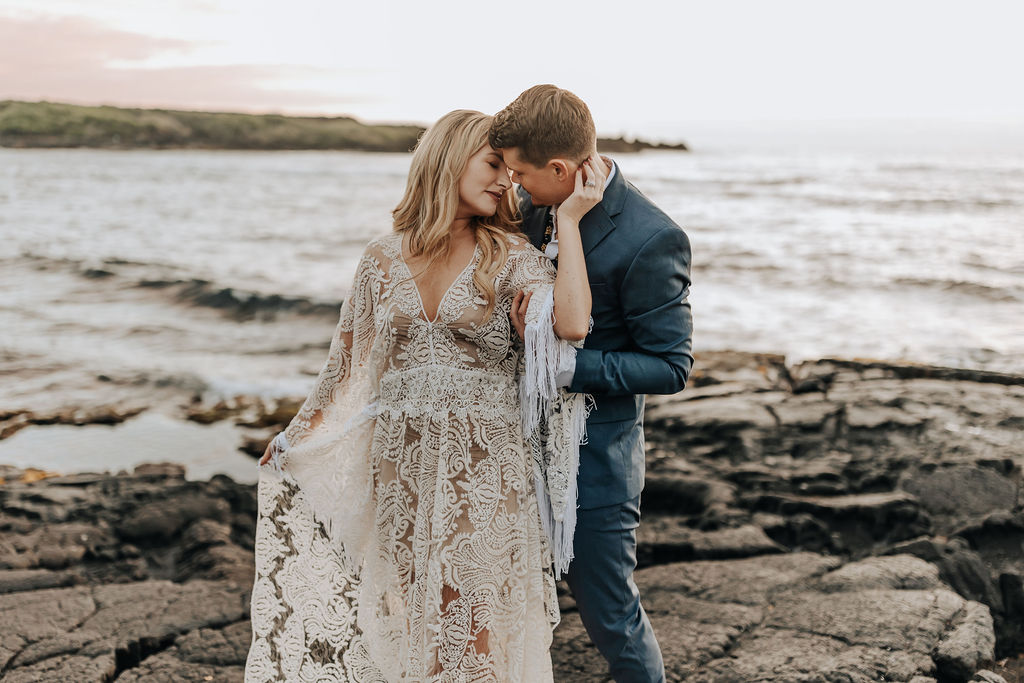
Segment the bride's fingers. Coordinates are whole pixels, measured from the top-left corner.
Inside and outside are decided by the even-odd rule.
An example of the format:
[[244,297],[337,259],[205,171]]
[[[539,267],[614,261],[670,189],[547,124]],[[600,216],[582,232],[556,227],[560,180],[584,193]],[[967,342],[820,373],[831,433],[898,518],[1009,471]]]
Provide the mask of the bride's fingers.
[[530,293],[525,293],[519,305],[519,309],[518,313],[520,322],[525,325],[526,317],[529,305],[530,298],[532,297],[532,292],[528,292]]
[[607,175],[606,175],[603,163],[599,163],[600,157],[595,154],[587,158],[584,164],[587,168],[587,177],[589,182],[591,180],[595,183],[593,187],[599,188],[603,190],[604,185]]
[[588,177],[593,180],[588,181],[593,199],[599,202],[603,199],[603,195],[605,187],[606,175],[602,166],[591,159],[587,161]]
[[514,325],[516,326],[520,325],[522,321],[521,308],[521,304],[524,298],[524,292],[521,290],[515,294],[511,307],[510,313],[510,317]]

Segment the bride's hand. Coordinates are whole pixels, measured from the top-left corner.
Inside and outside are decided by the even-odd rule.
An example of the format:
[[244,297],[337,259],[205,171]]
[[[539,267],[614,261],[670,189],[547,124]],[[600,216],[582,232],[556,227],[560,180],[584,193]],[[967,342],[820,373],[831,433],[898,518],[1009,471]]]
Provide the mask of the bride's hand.
[[[558,218],[571,220],[578,224],[582,217],[602,200],[606,176],[604,172],[603,163],[597,163],[596,159],[600,159],[593,154],[576,171],[574,192],[558,207]],[[584,170],[586,174],[586,180],[584,183],[583,174]]]
[[267,445],[267,446],[263,455],[259,462],[259,465],[262,466],[266,464],[271,460],[272,454],[272,442]]
[[514,297],[510,314],[511,321],[520,339],[525,340],[526,315],[531,297],[533,292],[526,293],[521,290]]

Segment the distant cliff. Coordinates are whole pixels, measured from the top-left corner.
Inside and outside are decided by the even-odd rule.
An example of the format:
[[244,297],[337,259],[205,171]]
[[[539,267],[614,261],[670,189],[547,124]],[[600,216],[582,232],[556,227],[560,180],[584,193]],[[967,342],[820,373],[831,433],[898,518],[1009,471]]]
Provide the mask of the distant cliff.
[[630,141],[620,137],[616,138],[598,138],[598,148],[601,153],[612,153],[610,154],[637,152],[650,149],[657,150],[682,151],[689,151],[688,147],[683,143],[672,144],[662,143],[652,143],[639,139]]
[[[57,148],[80,147],[121,149],[141,148],[162,149],[319,150],[348,150],[394,152],[408,152],[414,145],[424,128],[413,125],[374,125],[362,123],[350,117],[301,117],[272,114],[252,114],[121,108],[108,106],[91,107],[47,102],[0,101],[0,147],[29,148]],[[599,146],[602,152],[617,153],[654,149],[686,150],[685,145],[664,145],[618,139],[600,139]]]
[[413,146],[422,130],[417,126],[363,124],[350,117],[299,117],[145,109],[129,109],[105,106],[89,107],[57,103],[0,102],[0,146],[7,147],[176,148],[277,150],[284,149],[350,150],[406,152]]

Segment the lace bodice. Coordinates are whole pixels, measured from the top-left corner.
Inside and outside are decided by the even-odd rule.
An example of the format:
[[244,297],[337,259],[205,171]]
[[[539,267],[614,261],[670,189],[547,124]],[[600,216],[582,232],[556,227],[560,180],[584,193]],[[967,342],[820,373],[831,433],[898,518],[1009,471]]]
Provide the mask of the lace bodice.
[[391,287],[389,301],[377,311],[378,321],[388,320],[392,323],[383,333],[392,335],[394,352],[389,359],[388,370],[400,371],[428,365],[445,365],[453,368],[491,372],[510,378],[515,374],[518,358],[514,348],[516,342],[508,315],[512,298],[519,289],[529,289],[554,280],[554,267],[522,238],[510,237],[510,256],[496,279],[496,305],[494,314],[484,320],[485,302],[473,284],[473,271],[480,258],[480,248],[476,247],[472,260],[459,274],[441,298],[435,321],[429,322],[411,272],[401,254],[401,235],[393,235],[371,244],[366,256],[376,261],[382,281],[388,280]]

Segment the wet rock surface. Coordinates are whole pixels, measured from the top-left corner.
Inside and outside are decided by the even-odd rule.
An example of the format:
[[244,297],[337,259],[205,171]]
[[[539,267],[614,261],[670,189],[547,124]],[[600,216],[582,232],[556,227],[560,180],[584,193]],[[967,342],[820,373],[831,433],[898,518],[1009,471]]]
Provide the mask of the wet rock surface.
[[[725,353],[701,355],[689,389],[674,397],[651,397],[647,414],[648,478],[638,539],[637,582],[663,650],[668,678],[673,681],[929,681],[1022,681],[1024,641],[1024,499],[1021,489],[1024,443],[1024,378],[924,366],[828,360],[787,367],[777,355]],[[248,612],[256,499],[255,488],[218,475],[207,481],[186,481],[181,466],[155,463],[117,474],[83,473],[64,476],[0,466],[0,676],[6,681],[241,681],[250,638]],[[563,623],[556,629],[553,656],[558,681],[608,681],[607,667],[584,631],[571,596],[563,595]],[[189,415],[198,421],[239,420],[272,436],[289,411],[238,398],[209,409],[194,405]]]

